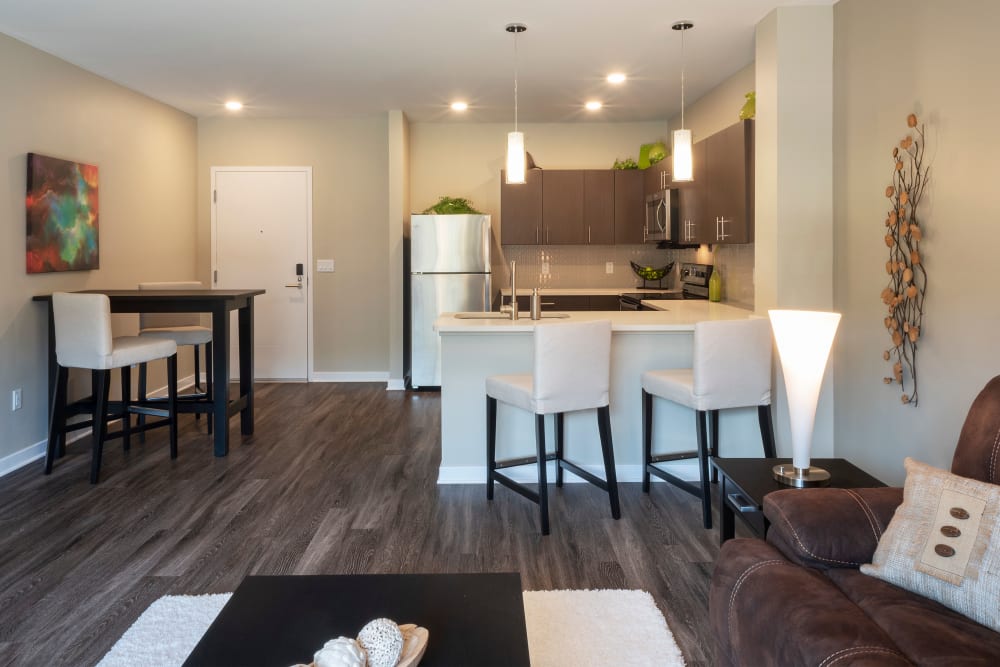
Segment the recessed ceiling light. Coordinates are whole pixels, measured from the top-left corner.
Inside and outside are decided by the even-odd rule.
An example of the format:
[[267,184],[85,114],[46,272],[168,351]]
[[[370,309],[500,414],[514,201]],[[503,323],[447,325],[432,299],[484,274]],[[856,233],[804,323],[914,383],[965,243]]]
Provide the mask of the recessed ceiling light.
[[602,103],[599,101],[589,101],[585,103],[585,108],[590,111],[599,111],[602,107]]
[[238,111],[242,109],[244,105],[240,101],[234,100],[230,100],[225,103],[225,109],[232,111]]
[[451,104],[451,109],[455,111],[466,111],[468,108],[468,103],[463,101],[456,101]]
[[626,76],[624,73],[616,72],[617,73],[612,73],[607,76],[607,82],[614,84],[620,84],[626,81]]

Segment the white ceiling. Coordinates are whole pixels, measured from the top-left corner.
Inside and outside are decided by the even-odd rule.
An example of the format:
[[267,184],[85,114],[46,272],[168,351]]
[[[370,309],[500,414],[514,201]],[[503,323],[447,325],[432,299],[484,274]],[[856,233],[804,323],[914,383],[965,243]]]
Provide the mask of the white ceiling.
[[[685,34],[686,94],[689,104],[753,60],[754,26],[776,5],[832,4],[835,0],[554,0],[194,0],[3,0],[0,4],[0,31],[109,79],[199,117],[222,115],[221,102],[236,97],[247,105],[242,114],[256,117],[354,115],[401,108],[414,121],[453,120],[448,104],[459,97],[471,103],[464,117],[477,123],[513,119],[513,37],[503,29],[509,22],[524,22],[529,30],[518,37],[520,121],[537,122],[657,120],[680,111],[680,34],[669,28],[676,20],[691,19],[696,26]],[[630,80],[618,88],[603,81],[606,73],[617,70],[626,72]],[[581,109],[587,99],[599,99],[607,106],[596,114]]]

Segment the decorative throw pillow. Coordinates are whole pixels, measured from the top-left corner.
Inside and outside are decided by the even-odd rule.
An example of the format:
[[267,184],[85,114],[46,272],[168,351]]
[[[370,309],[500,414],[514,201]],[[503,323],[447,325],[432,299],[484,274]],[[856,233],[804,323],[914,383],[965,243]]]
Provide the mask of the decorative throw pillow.
[[1000,631],[1000,494],[1000,486],[961,477],[907,458],[903,501],[879,542],[871,564],[861,565],[861,572],[884,580],[905,589],[936,601],[996,631]]

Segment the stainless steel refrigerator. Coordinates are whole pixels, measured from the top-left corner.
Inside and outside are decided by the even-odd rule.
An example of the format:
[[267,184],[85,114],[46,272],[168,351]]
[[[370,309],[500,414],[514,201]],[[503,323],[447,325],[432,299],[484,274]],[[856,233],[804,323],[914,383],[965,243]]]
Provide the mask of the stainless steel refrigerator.
[[491,295],[491,271],[490,256],[491,238],[490,215],[411,215],[409,247],[409,351],[410,385],[414,388],[439,387],[441,383],[441,338],[433,328],[434,321],[444,312],[489,311]]

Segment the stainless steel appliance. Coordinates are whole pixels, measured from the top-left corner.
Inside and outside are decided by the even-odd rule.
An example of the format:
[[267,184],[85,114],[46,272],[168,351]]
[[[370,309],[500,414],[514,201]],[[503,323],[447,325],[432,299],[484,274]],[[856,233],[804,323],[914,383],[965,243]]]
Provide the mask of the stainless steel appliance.
[[413,214],[411,218],[409,246],[409,265],[408,370],[410,386],[414,388],[439,387],[441,383],[440,336],[433,328],[434,322],[443,312],[486,311],[490,309],[491,285],[490,249],[491,245],[490,215],[421,215]]
[[698,299],[704,300],[708,298],[708,282],[713,269],[712,265],[689,263],[681,263],[680,274],[681,291],[659,293],[651,292],[624,293],[619,296],[620,310],[654,310],[641,304],[642,300],[665,300]]
[[669,242],[678,240],[679,208],[679,193],[677,189],[669,188],[646,196],[646,214],[644,230],[644,242]]
[[709,292],[708,287],[709,280],[713,271],[713,266],[709,265],[692,263],[682,263],[680,270],[680,279],[682,287],[683,298],[688,299],[708,299]]

